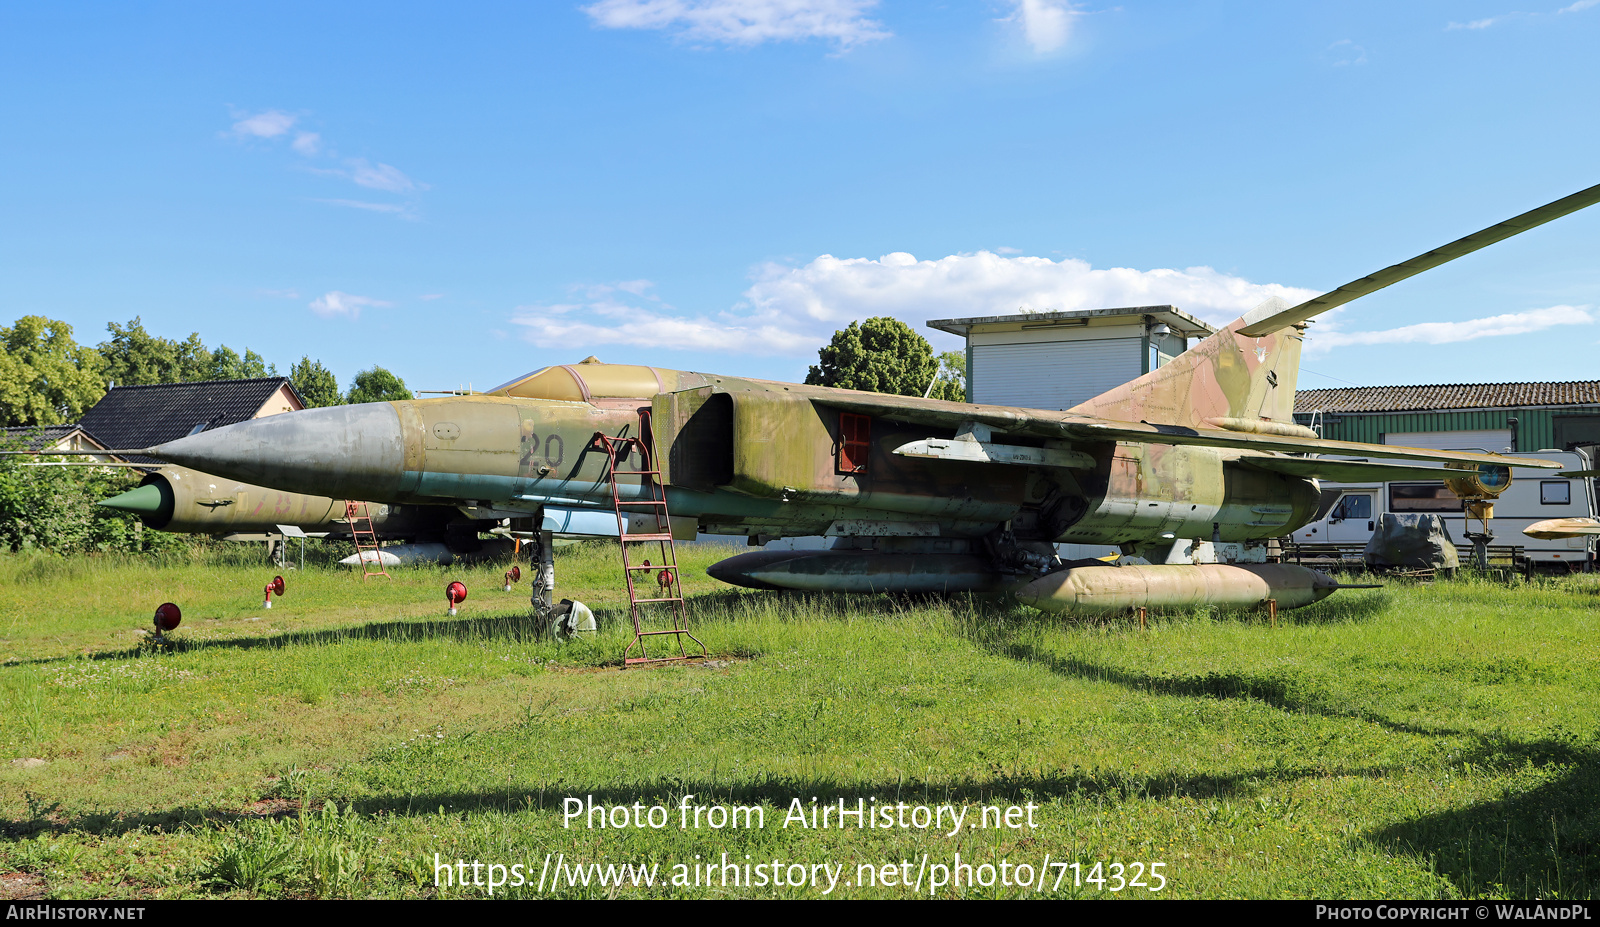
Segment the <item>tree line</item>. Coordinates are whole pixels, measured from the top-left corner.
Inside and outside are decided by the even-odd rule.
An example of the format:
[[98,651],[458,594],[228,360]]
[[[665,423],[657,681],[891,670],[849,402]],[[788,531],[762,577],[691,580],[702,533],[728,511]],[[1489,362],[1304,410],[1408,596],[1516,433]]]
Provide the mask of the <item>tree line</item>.
[[[7,425],[37,426],[73,422],[112,386],[274,376],[277,368],[248,348],[241,353],[224,345],[208,349],[196,332],[182,342],[150,335],[137,317],[126,325],[108,324],[109,338],[95,347],[75,343],[70,325],[33,315],[0,330],[0,421]],[[34,466],[23,458],[0,455],[0,550],[48,550],[59,554],[109,552],[177,554],[209,545],[208,539],[141,530],[137,518],[97,506],[95,502],[137,486],[141,474],[135,470],[80,466]],[[935,356],[928,342],[903,323],[891,318],[872,318],[837,332],[808,373],[807,383],[958,401],[966,400],[965,357],[956,350]],[[335,378],[321,363],[304,355],[289,376],[307,407],[412,398],[401,380],[379,366],[358,374],[343,395]]]
[[[279,376],[277,368],[248,347],[241,353],[223,344],[209,349],[196,332],[179,341],[150,334],[137,316],[125,325],[108,323],[109,338],[93,346],[76,343],[71,325],[40,316],[26,316],[0,331],[0,426],[38,426],[73,423],[111,387]],[[399,377],[378,365],[355,375],[348,390],[341,393],[336,376],[308,355],[292,366],[288,377],[307,408],[364,402],[410,399],[414,397]]]

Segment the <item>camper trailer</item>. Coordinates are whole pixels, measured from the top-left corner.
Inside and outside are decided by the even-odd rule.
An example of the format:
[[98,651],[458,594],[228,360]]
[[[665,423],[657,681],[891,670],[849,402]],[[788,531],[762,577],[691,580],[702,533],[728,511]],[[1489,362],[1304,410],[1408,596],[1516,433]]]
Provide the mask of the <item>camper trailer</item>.
[[[1496,500],[1489,527],[1495,534],[1494,544],[1519,546],[1530,565],[1548,569],[1565,568],[1590,569],[1595,559],[1595,537],[1552,540],[1529,538],[1522,529],[1544,519],[1597,516],[1594,478],[1562,477],[1557,472],[1514,468],[1512,485]],[[1385,512],[1438,514],[1443,517],[1453,541],[1464,550],[1469,549],[1462,502],[1441,482],[1397,481],[1385,483],[1322,483],[1324,515],[1294,532],[1291,540],[1303,544],[1365,545],[1375,531],[1379,516]],[[1566,471],[1587,470],[1592,466],[1590,453],[1580,449],[1571,451],[1541,450],[1526,455],[1562,462]]]

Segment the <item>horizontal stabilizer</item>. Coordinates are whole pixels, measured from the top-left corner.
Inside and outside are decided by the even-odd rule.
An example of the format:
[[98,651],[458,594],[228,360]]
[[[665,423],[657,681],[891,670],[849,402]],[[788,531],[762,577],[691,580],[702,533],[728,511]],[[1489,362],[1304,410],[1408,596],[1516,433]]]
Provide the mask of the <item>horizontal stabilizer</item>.
[[1088,437],[1098,435],[1117,440],[1164,444],[1205,446],[1295,454],[1314,454],[1418,460],[1546,469],[1559,469],[1561,464],[1547,460],[1504,456],[1496,454],[1438,450],[1270,435],[1253,435],[1162,425],[1104,422],[1071,425],[1068,435]]
[[1430,466],[1343,460],[1311,457],[1243,457],[1240,462],[1250,467],[1302,478],[1312,478],[1351,483],[1409,480],[1442,480],[1463,475],[1461,470]]

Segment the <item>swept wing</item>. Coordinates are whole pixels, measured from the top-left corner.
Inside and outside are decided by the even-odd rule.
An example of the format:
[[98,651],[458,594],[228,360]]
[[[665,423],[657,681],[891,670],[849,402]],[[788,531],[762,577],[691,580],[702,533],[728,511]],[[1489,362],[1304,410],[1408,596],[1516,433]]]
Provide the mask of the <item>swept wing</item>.
[[[970,423],[987,426],[995,432],[1080,443],[1116,441],[1174,445],[1191,445],[1260,452],[1266,460],[1284,460],[1267,454],[1314,454],[1519,467],[1558,469],[1563,465],[1551,461],[1491,454],[1378,445],[1285,435],[1249,433],[1137,422],[1122,422],[1075,413],[970,404],[880,394],[835,391],[812,399],[817,405],[955,431]],[[1333,479],[1334,465],[1354,462],[1305,460],[1291,464],[1267,464],[1267,468],[1300,467],[1294,475],[1324,475]],[[1426,468],[1395,468],[1411,479]]]

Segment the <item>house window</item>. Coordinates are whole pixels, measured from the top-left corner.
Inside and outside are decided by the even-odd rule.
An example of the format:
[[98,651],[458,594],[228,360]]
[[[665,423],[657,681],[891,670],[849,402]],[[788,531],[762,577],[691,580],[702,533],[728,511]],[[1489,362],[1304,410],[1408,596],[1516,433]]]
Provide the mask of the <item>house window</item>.
[[845,473],[866,473],[870,444],[870,416],[841,412],[837,464],[838,471]]

